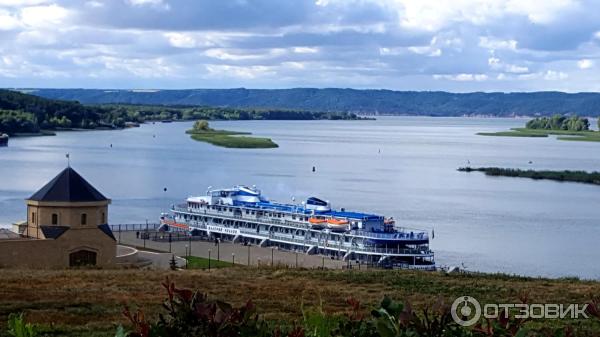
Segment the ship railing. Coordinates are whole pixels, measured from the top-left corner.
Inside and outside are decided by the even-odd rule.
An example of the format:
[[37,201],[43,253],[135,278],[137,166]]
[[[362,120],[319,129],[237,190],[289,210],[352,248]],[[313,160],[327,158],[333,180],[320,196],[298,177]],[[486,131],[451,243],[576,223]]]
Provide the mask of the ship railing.
[[[303,222],[286,219],[276,219],[262,215],[248,215],[244,214],[240,215],[233,214],[228,211],[223,211],[211,210],[209,213],[202,209],[190,209],[184,204],[172,207],[173,210],[183,212],[204,215],[217,215],[234,220],[256,221],[269,224],[284,225],[301,229],[309,229],[310,227],[307,223]],[[354,230],[350,232],[352,234],[369,238],[373,238],[393,240],[413,240],[417,241],[422,240],[428,240],[428,233],[426,232],[416,230],[410,232],[405,230],[395,233],[388,233],[374,232],[359,230]]]
[[[339,241],[310,239],[299,236],[292,238],[288,236],[273,234],[275,233],[270,233],[267,237],[285,241],[300,243],[307,245],[314,245],[323,248],[336,250],[351,251],[358,253],[362,252],[386,254],[391,255],[397,254],[410,255],[429,255],[434,253],[431,250],[427,249],[403,248],[384,248],[365,246],[351,246],[346,243],[339,244],[341,243]],[[260,233],[264,235],[266,234]]]
[[392,239],[415,240],[423,240],[428,239],[428,233],[424,232],[408,232],[386,233],[375,232],[363,231],[353,231],[352,233],[356,235],[363,236],[367,238]]
[[230,212],[211,210],[211,212],[204,213],[203,211],[193,209],[189,209],[183,205],[178,206],[174,206],[172,209],[175,211],[203,215],[217,215],[221,217],[226,218],[233,220],[258,221],[256,222],[279,225],[284,225],[301,229],[308,229],[308,225],[304,223],[300,222],[296,222],[286,219],[285,220],[273,219],[265,216],[261,216],[235,215]]

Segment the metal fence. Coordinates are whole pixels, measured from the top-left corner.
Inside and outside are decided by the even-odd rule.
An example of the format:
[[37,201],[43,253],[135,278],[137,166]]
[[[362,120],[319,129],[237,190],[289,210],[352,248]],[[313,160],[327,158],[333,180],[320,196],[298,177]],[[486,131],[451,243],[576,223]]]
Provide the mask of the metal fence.
[[153,231],[158,229],[161,225],[160,223],[144,223],[140,224],[117,224],[109,225],[112,231],[114,232],[137,231]]

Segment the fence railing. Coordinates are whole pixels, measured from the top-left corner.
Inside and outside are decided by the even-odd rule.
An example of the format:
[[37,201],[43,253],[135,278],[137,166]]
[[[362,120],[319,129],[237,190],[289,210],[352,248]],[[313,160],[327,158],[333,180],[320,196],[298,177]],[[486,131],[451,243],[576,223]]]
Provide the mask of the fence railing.
[[109,225],[111,229],[113,232],[136,231],[149,231],[156,230],[162,225],[159,223],[144,223],[140,224],[115,224]]

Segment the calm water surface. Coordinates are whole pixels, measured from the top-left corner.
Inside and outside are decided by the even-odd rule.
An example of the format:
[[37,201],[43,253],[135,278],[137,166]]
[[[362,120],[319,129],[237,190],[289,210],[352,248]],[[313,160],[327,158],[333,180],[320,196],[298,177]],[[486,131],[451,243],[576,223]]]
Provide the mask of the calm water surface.
[[513,178],[487,177],[480,173],[462,173],[455,170],[469,161],[472,166],[495,166],[519,168],[600,170],[600,143],[558,141],[553,138],[520,138],[475,136],[479,131],[499,131],[523,125],[524,120],[510,119],[381,117],[376,121],[248,121],[214,122],[212,127],[247,131],[273,138],[281,147],[277,149],[249,150],[224,149],[191,140],[184,132],[192,123],[148,124],[140,128],[117,131],[65,132],[53,137],[11,139],[9,148],[0,148],[0,224],[7,226],[14,221],[25,218],[24,200],[66,166],[65,152],[71,154],[72,166],[113,201],[110,213],[110,223],[157,221],[160,212],[191,195],[203,194],[208,186],[225,187],[236,184],[256,184],[271,199],[288,202],[293,195],[298,200],[313,195],[332,201],[335,206],[375,212],[395,217],[402,226],[436,231],[431,243],[438,265],[464,265],[471,270],[549,276],[575,276],[600,279],[600,206],[600,187],[573,183],[564,183]]

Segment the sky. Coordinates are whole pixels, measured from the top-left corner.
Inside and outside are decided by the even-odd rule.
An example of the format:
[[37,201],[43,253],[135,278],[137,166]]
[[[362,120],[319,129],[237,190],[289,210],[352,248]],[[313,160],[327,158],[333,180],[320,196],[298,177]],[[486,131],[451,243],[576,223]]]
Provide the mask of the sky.
[[332,0],[0,0],[0,87],[41,88],[110,88],[131,89],[335,87],[404,90],[440,90],[456,92],[485,91],[600,91],[600,0]]

